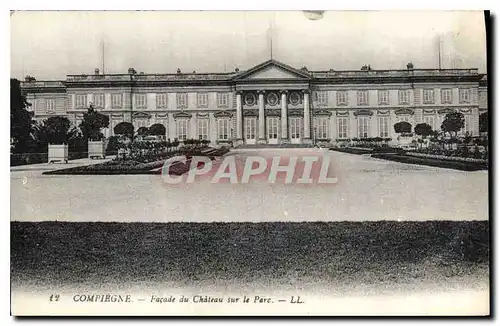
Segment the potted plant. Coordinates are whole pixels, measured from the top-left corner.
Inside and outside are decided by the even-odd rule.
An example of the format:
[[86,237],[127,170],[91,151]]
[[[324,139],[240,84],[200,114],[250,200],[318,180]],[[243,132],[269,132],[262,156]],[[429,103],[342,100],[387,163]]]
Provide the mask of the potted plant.
[[75,128],[71,129],[71,123],[67,118],[60,116],[55,116],[44,120],[38,133],[42,141],[48,143],[48,163],[60,162],[61,161],[67,163],[68,161],[68,141],[76,132]]
[[84,115],[82,122],[79,126],[84,136],[88,141],[88,157],[93,159],[94,158],[105,158],[106,148],[104,140],[104,136],[100,129],[109,127],[109,117],[96,111],[92,105],[90,105],[89,109]]

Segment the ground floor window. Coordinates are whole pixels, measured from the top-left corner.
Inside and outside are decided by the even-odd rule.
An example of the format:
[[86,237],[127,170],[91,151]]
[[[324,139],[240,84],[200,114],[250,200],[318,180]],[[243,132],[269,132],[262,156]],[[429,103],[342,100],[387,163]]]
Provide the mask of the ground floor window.
[[434,130],[436,129],[435,122],[435,117],[433,116],[424,116],[424,123],[430,125],[433,131]]
[[337,118],[337,122],[338,138],[340,139],[344,139],[348,137],[348,118],[346,117],[339,117],[341,118]]
[[230,126],[229,119],[225,118],[221,119],[218,119],[217,123],[218,135],[218,139],[221,140],[229,140],[229,135],[230,129],[229,124]]
[[361,116],[362,117],[358,117],[358,137],[361,138],[368,138],[369,136],[369,117],[365,117]]
[[467,133],[472,134],[472,116],[469,114],[464,114],[464,128],[462,129],[463,133]]
[[134,121],[134,125],[136,132],[139,128],[144,127],[149,128],[150,124],[150,123],[149,119],[135,119]]
[[328,124],[329,118],[325,117],[319,117],[321,118],[317,118],[316,133],[316,137],[319,139],[327,139],[328,137]]
[[198,119],[197,122],[197,129],[198,139],[201,140],[208,140],[208,119]]
[[389,117],[385,116],[381,116],[383,117],[378,117],[379,135],[379,137],[386,138],[390,137],[389,136]]
[[189,120],[187,119],[181,119],[177,120],[177,136],[178,140],[183,141],[187,139],[188,137],[188,126]]

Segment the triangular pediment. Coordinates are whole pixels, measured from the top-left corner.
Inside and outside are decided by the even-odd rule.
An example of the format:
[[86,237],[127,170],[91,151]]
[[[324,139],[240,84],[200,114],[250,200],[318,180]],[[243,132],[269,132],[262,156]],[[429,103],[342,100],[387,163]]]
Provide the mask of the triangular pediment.
[[275,79],[279,80],[282,79],[289,80],[291,79],[306,80],[312,77],[307,73],[307,72],[293,68],[294,67],[289,66],[275,60],[269,60],[250,69],[238,75],[233,79],[238,80],[252,80],[250,79],[263,80]]

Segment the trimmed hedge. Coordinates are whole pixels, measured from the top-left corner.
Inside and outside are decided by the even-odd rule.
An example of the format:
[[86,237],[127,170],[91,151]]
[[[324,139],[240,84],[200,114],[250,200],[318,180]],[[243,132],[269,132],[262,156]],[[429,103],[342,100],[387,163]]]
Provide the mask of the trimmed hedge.
[[388,160],[402,163],[423,165],[430,166],[460,170],[465,171],[469,171],[488,170],[488,165],[484,163],[471,162],[455,161],[424,157],[419,157],[407,155],[397,154],[387,154],[382,153],[370,155],[375,158]]

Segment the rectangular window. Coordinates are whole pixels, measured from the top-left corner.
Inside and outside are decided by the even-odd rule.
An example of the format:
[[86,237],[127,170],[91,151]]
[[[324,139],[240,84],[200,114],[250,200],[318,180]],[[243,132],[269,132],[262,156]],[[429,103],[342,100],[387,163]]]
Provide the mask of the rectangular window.
[[178,93],[177,96],[177,106],[180,107],[187,107],[187,93]]
[[379,90],[378,93],[378,101],[380,105],[389,104],[389,91],[387,90]]
[[156,95],[156,101],[157,107],[164,108],[166,108],[168,104],[168,94],[166,93],[159,93],[157,94]]
[[368,91],[366,90],[362,90],[364,91],[358,91],[357,94],[357,99],[358,105],[368,105]]
[[198,139],[203,140],[208,140],[208,128],[209,120],[207,119],[198,119],[197,122],[197,129]]
[[347,105],[348,103],[348,92],[346,91],[337,91],[336,95],[337,105]]
[[228,140],[229,138],[229,131],[230,133],[229,124],[229,119],[218,119],[217,125],[218,127],[218,139],[221,140]]
[[228,94],[226,93],[217,93],[217,99],[218,107],[227,107],[228,105]]
[[177,120],[177,137],[179,141],[183,141],[187,139],[188,135],[188,126],[189,120],[187,119],[181,119]]
[[121,108],[122,106],[122,104],[123,94],[119,93],[115,94],[112,94],[111,100],[112,102],[112,107],[117,108]]
[[338,138],[340,139],[344,139],[348,137],[348,118],[346,117],[339,117],[337,118],[337,122]]
[[472,123],[472,116],[469,114],[465,114],[464,117],[464,125],[463,132],[466,133],[472,134],[472,129],[471,131]]
[[328,105],[328,92],[326,91],[319,91],[317,92],[317,96],[318,104],[321,105]]
[[51,113],[55,112],[55,100],[53,99],[46,99],[45,103],[46,105],[46,111],[47,113]]
[[385,116],[380,116],[382,117],[378,117],[379,135],[379,137],[386,138],[390,137],[389,136],[389,117]]
[[76,95],[76,108],[83,108],[87,107],[87,95]]
[[95,94],[94,97],[94,106],[97,108],[104,108],[105,106],[105,99],[104,94]]
[[208,105],[208,94],[206,93],[198,93],[197,96],[197,107],[207,107]]
[[435,117],[433,116],[424,116],[424,123],[425,123],[431,126],[432,127],[432,131],[433,130],[437,129],[435,127]]
[[399,90],[398,93],[399,104],[409,104],[409,97],[410,91],[408,90]]
[[136,94],[135,97],[136,107],[138,108],[147,106],[146,105],[146,95],[144,94]]
[[358,116],[358,137],[361,138],[368,138],[369,134],[369,117],[364,116],[360,116],[359,118]]
[[328,137],[328,123],[329,119],[325,117],[319,117],[321,118],[317,118],[316,135],[317,139],[327,139]]
[[470,103],[470,89],[460,89],[459,92],[460,103]]
[[441,102],[444,104],[451,104],[452,102],[452,90],[450,89],[442,89],[441,92]]
[[433,104],[435,103],[434,96],[434,89],[424,89],[423,92],[423,103],[426,104]]

